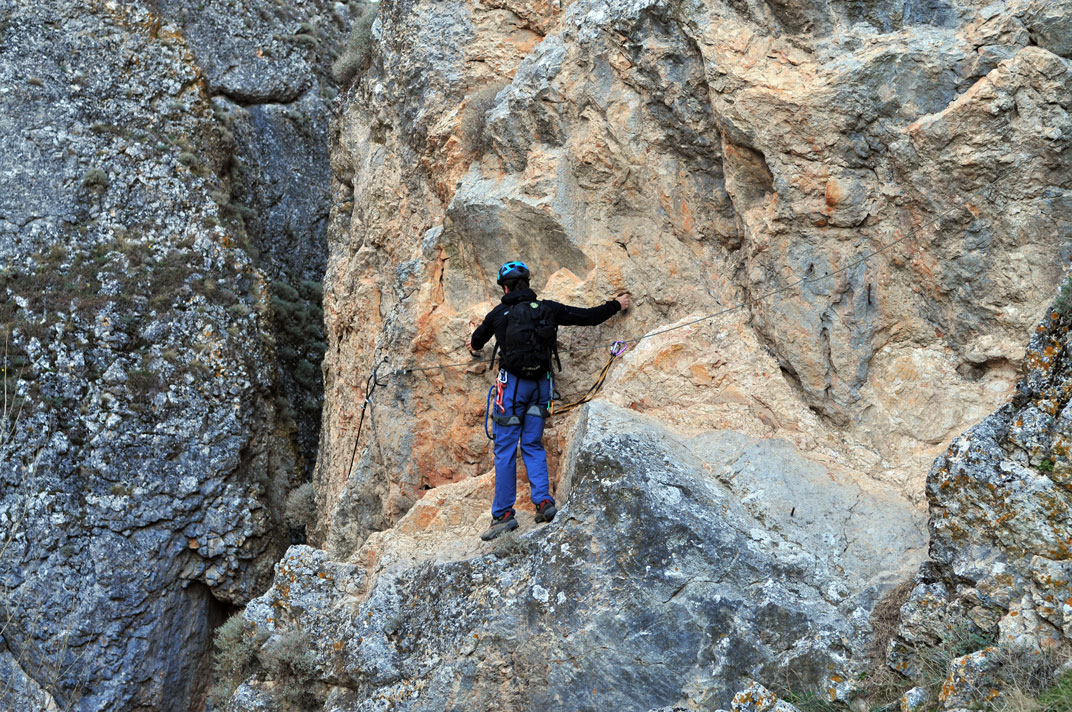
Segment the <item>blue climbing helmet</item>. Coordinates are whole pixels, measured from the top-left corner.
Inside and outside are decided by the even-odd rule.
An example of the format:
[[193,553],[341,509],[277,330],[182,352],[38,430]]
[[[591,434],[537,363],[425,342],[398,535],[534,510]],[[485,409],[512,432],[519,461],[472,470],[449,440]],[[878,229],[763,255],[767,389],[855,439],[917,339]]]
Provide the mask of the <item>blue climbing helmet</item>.
[[508,261],[499,268],[498,273],[497,284],[501,286],[506,280],[518,278],[529,279],[530,275],[530,270],[522,261]]

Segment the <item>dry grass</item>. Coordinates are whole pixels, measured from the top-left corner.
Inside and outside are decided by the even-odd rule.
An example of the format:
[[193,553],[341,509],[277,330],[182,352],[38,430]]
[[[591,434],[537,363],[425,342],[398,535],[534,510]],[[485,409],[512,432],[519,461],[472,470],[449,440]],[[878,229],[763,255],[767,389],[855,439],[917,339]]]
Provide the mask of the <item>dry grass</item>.
[[896,633],[900,623],[900,609],[908,599],[915,584],[914,579],[908,579],[889,591],[876,605],[870,618],[873,630],[872,643],[870,657],[873,664],[878,665],[883,664],[887,646]]

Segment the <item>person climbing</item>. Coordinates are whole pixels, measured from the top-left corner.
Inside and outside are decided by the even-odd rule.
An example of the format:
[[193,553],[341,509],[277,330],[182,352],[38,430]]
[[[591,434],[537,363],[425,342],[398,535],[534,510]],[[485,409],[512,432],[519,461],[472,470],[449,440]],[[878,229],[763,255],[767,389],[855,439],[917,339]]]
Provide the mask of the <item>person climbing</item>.
[[516,499],[516,461],[519,441],[529,480],[531,498],[536,507],[535,522],[551,522],[557,511],[549,487],[549,476],[542,436],[553,392],[552,359],[558,360],[556,345],[557,327],[569,325],[592,326],[602,323],[632,303],[628,292],[592,309],[570,306],[549,300],[539,300],[529,284],[530,270],[522,261],[508,261],[499,268],[497,282],[503,290],[501,301],[474,331],[466,345],[473,352],[479,352],[494,335],[500,364],[491,416],[494,426],[495,493],[492,508],[492,525],[481,537],[485,542],[518,527],[513,507]]

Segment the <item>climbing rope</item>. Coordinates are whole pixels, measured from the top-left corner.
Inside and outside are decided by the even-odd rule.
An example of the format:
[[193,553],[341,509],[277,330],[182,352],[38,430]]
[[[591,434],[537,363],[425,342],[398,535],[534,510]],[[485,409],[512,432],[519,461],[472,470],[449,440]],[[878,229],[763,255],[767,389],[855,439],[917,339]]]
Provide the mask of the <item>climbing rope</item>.
[[594,383],[583,396],[572,402],[562,405],[556,405],[553,398],[548,409],[551,416],[567,413],[592,400],[601,390],[611,367],[615,360],[624,354],[630,348],[625,341],[619,340],[612,343],[609,357]]
[[366,388],[364,401],[363,401],[356,435],[354,441],[354,445],[346,479],[348,482],[353,467],[356,456],[362,428],[366,413],[366,409],[372,404],[372,396],[376,388],[381,385],[378,379],[378,374],[379,368],[388,362],[386,357],[374,367],[366,382]]

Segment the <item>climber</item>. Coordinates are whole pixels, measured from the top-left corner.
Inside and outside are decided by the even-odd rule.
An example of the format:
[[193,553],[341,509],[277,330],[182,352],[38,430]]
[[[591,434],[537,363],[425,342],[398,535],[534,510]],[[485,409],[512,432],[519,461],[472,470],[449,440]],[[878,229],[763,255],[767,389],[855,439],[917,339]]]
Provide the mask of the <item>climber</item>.
[[516,460],[519,441],[530,484],[531,498],[536,507],[535,522],[551,522],[557,511],[550,492],[546,455],[542,442],[544,426],[553,392],[552,355],[557,362],[556,338],[558,326],[572,325],[593,326],[602,323],[618,312],[629,308],[632,299],[627,292],[592,309],[570,306],[549,300],[539,300],[529,285],[530,269],[521,261],[508,261],[499,268],[497,282],[504,291],[501,301],[475,330],[466,345],[475,356],[494,335],[500,364],[491,416],[494,424],[495,492],[492,509],[492,526],[480,536],[485,542],[518,527],[513,507],[516,497]]

